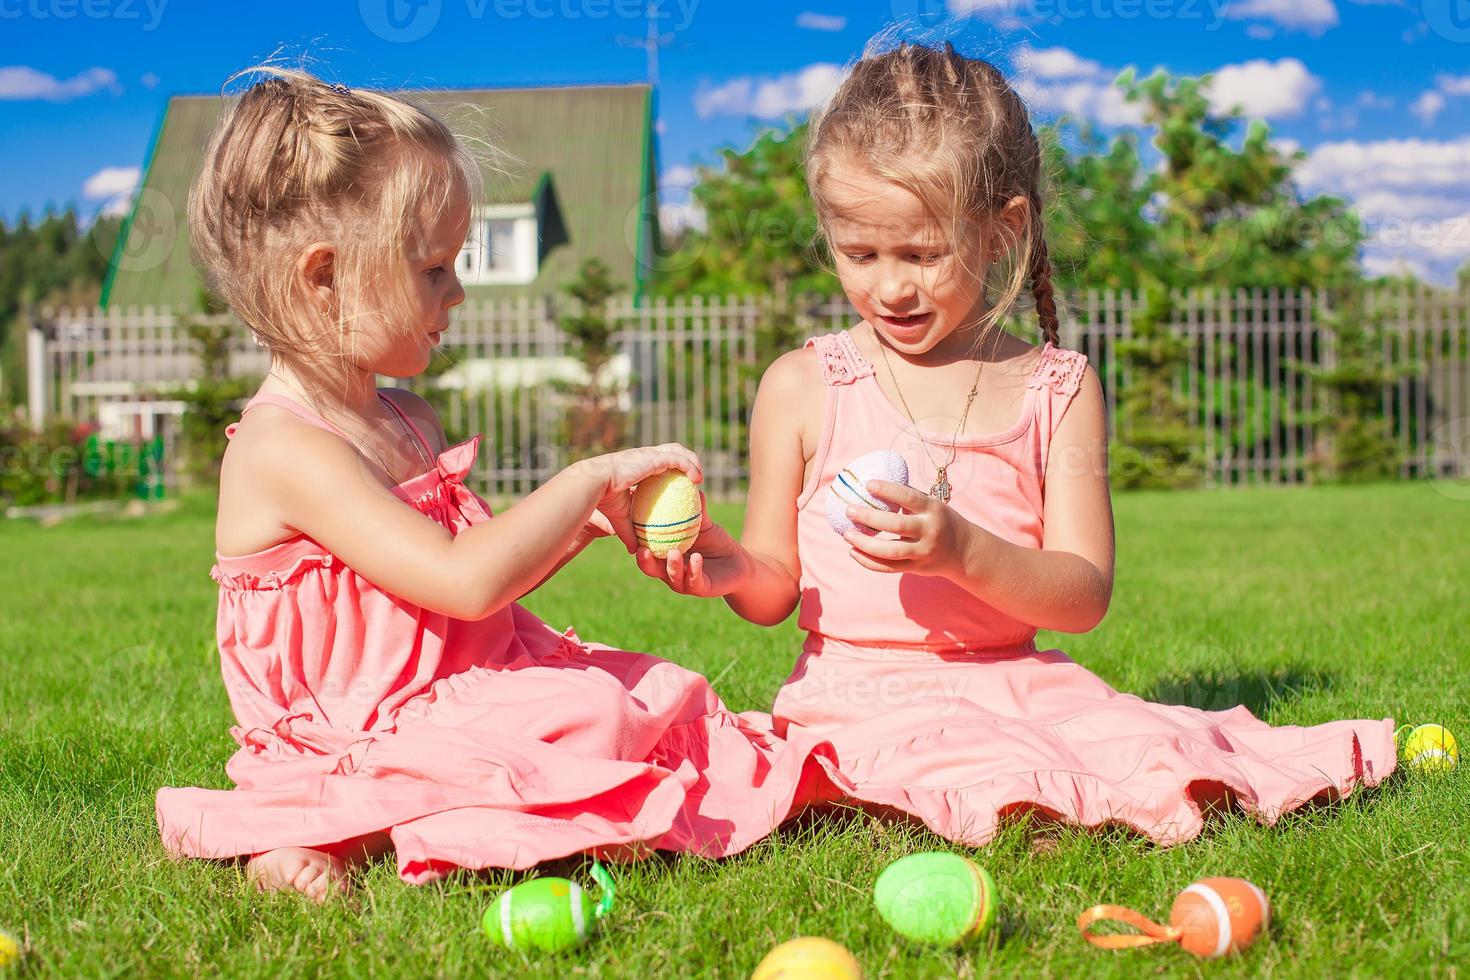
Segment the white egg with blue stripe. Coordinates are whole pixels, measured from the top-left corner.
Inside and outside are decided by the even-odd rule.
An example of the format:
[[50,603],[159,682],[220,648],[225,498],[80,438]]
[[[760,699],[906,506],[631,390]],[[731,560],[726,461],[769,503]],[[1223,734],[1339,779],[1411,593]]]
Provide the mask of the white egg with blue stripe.
[[847,516],[846,509],[851,505],[866,506],[890,513],[897,509],[874,496],[865,488],[869,480],[883,480],[903,485],[908,485],[908,467],[902,456],[892,450],[879,450],[864,455],[853,461],[839,471],[831,482],[827,496],[827,514],[830,526],[840,535],[854,528],[865,534],[877,533],[870,528],[855,522]]

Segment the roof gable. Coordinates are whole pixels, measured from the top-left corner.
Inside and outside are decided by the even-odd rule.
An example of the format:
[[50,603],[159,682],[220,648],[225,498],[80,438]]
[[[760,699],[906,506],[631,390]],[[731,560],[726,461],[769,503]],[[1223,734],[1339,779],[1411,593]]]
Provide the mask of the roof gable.
[[[485,172],[488,202],[532,201],[547,178],[554,189],[557,224],[551,239],[543,227],[543,255],[535,282],[521,286],[468,285],[469,296],[554,292],[574,276],[583,259],[600,257],[627,288],[639,292],[646,232],[657,227],[656,183],[653,178],[652,89],[646,84],[501,89],[419,90],[397,93],[439,115],[456,132],[473,140],[483,139],[514,157],[512,173]],[[103,305],[117,307],[154,305],[193,308],[199,279],[189,256],[186,210],[187,194],[225,101],[217,96],[176,96],[170,99],[151,146],[141,189],[120,236],[103,292]]]

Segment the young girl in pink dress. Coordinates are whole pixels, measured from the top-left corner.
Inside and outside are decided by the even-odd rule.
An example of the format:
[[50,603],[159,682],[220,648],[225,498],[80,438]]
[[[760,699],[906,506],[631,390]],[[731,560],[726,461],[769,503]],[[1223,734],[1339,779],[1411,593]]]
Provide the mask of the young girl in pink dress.
[[655,847],[719,856],[742,850],[786,818],[824,744],[790,746],[725,708],[702,677],[658,658],[588,643],[552,629],[515,603],[596,537],[615,532],[632,552],[629,489],[641,479],[675,468],[699,480],[699,461],[679,445],[629,450],[572,465],[500,517],[463,482],[478,456],[480,435],[449,447],[429,404],[404,390],[376,388],[375,374],[407,378],[423,371],[463,292],[455,271],[479,183],[480,167],[437,118],[394,96],[327,85],[302,72],[261,69],[264,76],[226,109],[188,202],[192,247],[210,282],[271,352],[271,371],[230,434],[222,470],[213,578],[219,583],[217,639],[239,747],[226,767],[235,789],[163,788],[157,793],[157,824],[169,853],[205,858],[249,857],[248,874],[262,886],[322,897],[343,885],[349,862],[393,849],[402,878],[420,883],[453,868],[523,867],[576,852],[639,858]]
[[[1392,718],[1271,727],[1242,706],[1216,711],[1153,703],[1115,689],[1059,649],[1037,649],[1037,629],[1082,633],[1096,626],[1109,607],[1115,561],[1103,395],[1084,354],[1061,348],[1040,208],[1041,151],[1021,100],[994,66],[941,49],[906,44],[862,60],[810,125],[806,177],[843,288],[863,321],[782,356],[763,377],[752,416],[750,501],[740,544],[707,518],[689,553],[659,561],[640,548],[639,567],[682,593],[718,597],[755,624],[778,624],[798,606],[807,641],[773,706],[773,730],[785,738],[825,736],[837,750],[837,763],[822,762],[836,785],[815,787],[808,803],[849,797],[918,817],[938,835],[973,846],[989,841],[1005,814],[1028,812],[1089,827],[1116,822],[1168,846],[1197,836],[1205,809],[1234,801],[1265,824],[1312,798],[1332,799],[1380,782],[1396,767]],[[851,461],[879,449],[903,456],[912,488],[878,480],[865,488],[898,512],[852,506],[847,517],[882,534],[836,533],[827,519],[832,482]],[[998,324],[1029,280],[1045,341],[1039,350],[1004,331]]]

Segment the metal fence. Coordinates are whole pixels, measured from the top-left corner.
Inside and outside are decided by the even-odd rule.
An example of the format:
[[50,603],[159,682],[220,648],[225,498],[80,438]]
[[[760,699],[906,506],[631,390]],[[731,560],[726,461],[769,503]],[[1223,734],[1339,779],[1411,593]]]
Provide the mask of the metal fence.
[[[1324,328],[1330,300],[1323,290],[1232,289],[1178,292],[1168,329],[1186,341],[1188,353],[1172,384],[1200,435],[1208,487],[1311,482],[1311,459],[1325,447],[1315,418],[1334,409],[1302,367],[1335,365],[1333,334]],[[615,390],[628,445],[680,441],[701,454],[711,495],[738,496],[747,476],[746,424],[757,381],[757,332],[772,314],[765,297],[695,297],[614,302],[608,314],[618,329],[603,382]],[[555,300],[525,299],[468,303],[456,310],[443,349],[448,369],[409,380],[381,379],[434,397],[451,442],[484,433],[475,489],[495,498],[521,496],[570,462],[567,385],[583,380],[573,344],[557,326]],[[168,309],[50,311],[31,326],[28,355],[31,418],[98,422],[110,438],[164,438],[166,460],[184,404],[159,393],[192,383],[200,368],[179,314]],[[1402,380],[1382,386],[1382,415],[1401,452],[1400,476],[1458,478],[1470,472],[1470,292],[1417,287],[1384,288],[1366,295],[1366,309],[1382,316],[1382,357],[1411,366]],[[1117,344],[1128,339],[1144,298],[1131,291],[1086,290],[1062,297],[1061,345],[1086,352],[1103,385],[1111,437],[1118,438],[1118,398],[1133,379]],[[845,297],[814,297],[798,306],[796,333],[802,336],[842,329],[856,321]],[[230,350],[232,374],[261,376],[269,364],[241,328]],[[1028,315],[1014,329],[1035,342],[1035,320]]]

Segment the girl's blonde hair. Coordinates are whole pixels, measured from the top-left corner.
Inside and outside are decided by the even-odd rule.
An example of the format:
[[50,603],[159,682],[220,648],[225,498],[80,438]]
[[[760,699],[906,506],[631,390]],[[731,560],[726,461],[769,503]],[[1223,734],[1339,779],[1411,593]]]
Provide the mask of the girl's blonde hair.
[[999,264],[997,296],[980,324],[980,338],[1005,317],[1029,281],[1044,338],[1058,344],[1058,321],[1048,249],[1043,235],[1042,206],[1043,154],[1022,100],[997,68],[987,61],[961,56],[948,41],[941,48],[904,41],[883,52],[881,39],[856,63],[829,102],[814,113],[810,121],[805,164],[807,182],[825,234],[831,206],[822,193],[822,180],[835,161],[854,161],[915,194],[929,213],[941,219],[966,271],[977,272],[960,246],[970,239],[967,229],[994,216],[1012,197],[1025,197],[1029,203],[1026,223],[1018,235],[1002,224],[1007,254],[1015,260],[1008,268]]
[[[189,195],[188,216],[192,252],[208,286],[237,312],[271,354],[302,364],[319,356],[350,358],[364,329],[408,330],[401,318],[409,297],[403,257],[421,244],[418,234],[445,214],[458,192],[467,194],[472,208],[484,196],[480,164],[438,117],[397,95],[329,84],[302,70],[264,63],[235,74],[225,85],[244,75],[264,76],[233,98],[218,122]],[[316,241],[330,242],[334,249],[333,284],[338,304],[324,313],[297,290],[295,261],[302,249]]]

